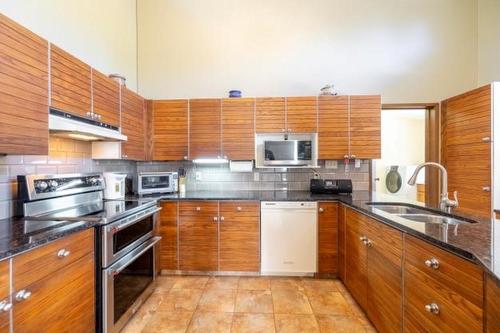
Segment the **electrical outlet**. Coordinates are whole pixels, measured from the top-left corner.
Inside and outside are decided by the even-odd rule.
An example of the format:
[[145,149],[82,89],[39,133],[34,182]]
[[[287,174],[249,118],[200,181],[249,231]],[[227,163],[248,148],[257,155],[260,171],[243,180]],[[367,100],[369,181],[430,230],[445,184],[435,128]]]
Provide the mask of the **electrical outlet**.
[[354,167],[356,168],[360,168],[361,166],[361,160],[359,159],[355,159],[355,163]]
[[337,169],[338,167],[338,161],[336,160],[326,160],[325,163],[325,168],[328,169]]
[[201,181],[202,179],[202,173],[199,171],[198,170],[195,174],[195,178],[197,181]]
[[254,172],[253,175],[253,180],[255,181],[259,181],[260,177],[260,176],[259,172]]

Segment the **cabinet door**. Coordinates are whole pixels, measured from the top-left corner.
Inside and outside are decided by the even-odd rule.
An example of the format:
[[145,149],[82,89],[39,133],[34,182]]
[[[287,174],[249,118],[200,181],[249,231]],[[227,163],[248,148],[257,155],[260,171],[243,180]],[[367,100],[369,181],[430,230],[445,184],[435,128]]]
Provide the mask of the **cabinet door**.
[[185,98],[184,100],[157,100],[153,101],[152,114],[152,126],[153,160],[185,160],[188,156],[188,112],[189,102]]
[[485,279],[486,287],[485,289],[486,293],[486,332],[489,333],[500,332],[500,302],[497,300],[500,300],[500,282],[495,278],[487,274]]
[[318,214],[318,273],[331,274],[337,274],[338,268],[338,204],[331,202],[320,202],[318,206],[319,213]]
[[48,42],[41,38],[1,14],[0,15],[0,83],[1,87],[0,92],[0,154],[33,154],[48,155]]
[[368,235],[369,240],[367,260],[367,273],[368,289],[367,314],[371,321],[379,332],[401,332],[403,319],[402,312],[402,273],[403,237],[401,232],[390,227],[384,225],[377,221],[369,220],[368,223],[369,228]]
[[179,201],[179,269],[187,271],[214,271],[218,270],[218,242],[217,238],[218,232],[218,201]]
[[346,209],[346,252],[345,256],[346,260],[345,285],[358,303],[365,310],[367,306],[367,251],[362,239],[367,236],[366,223],[366,217],[350,209]]
[[256,133],[278,133],[285,132],[286,128],[285,119],[286,108],[285,101],[285,97],[271,97],[267,98],[257,98],[255,104],[256,102]]
[[93,112],[101,117],[100,121],[120,128],[120,88],[119,83],[100,72],[95,69],[92,69],[92,90]]
[[219,270],[224,271],[245,271],[260,272],[260,207],[259,202],[253,201],[220,201],[220,255]]
[[231,160],[251,160],[255,159],[255,131],[254,118],[255,100],[252,98],[243,98],[241,99],[230,98],[222,100],[222,152],[225,157]]
[[455,211],[482,217],[490,218],[492,213],[491,200],[491,109],[492,100],[490,84],[489,85],[449,99],[442,103],[443,116],[442,127],[442,160],[448,172],[448,189],[450,193],[457,190],[459,196],[460,204]]
[[318,96],[318,151],[319,159],[344,159],[349,153],[349,105],[348,96]]
[[286,127],[288,132],[297,133],[314,133],[318,131],[318,101],[316,96],[309,96],[305,97],[288,97],[286,103]]
[[122,133],[127,136],[127,141],[122,143],[122,158],[130,160],[145,160],[145,145],[144,134],[146,129],[145,122],[145,104],[143,98],[127,88],[122,88],[121,95],[121,117]]
[[177,250],[178,246],[177,242],[178,232],[178,202],[164,201],[160,204],[162,209],[160,212],[160,225],[159,229],[161,238],[162,236],[159,254],[160,258],[160,270],[178,270],[178,255]]
[[[6,302],[3,304],[10,304],[9,296],[10,292],[10,263],[9,265],[10,260],[6,260],[0,261],[0,304]],[[10,311],[0,311],[0,333],[8,333],[10,326]]]
[[60,270],[57,274],[49,275],[25,288],[32,293],[30,298],[16,303],[13,309],[14,332],[79,332],[83,333],[94,332],[95,326],[95,313],[94,256],[92,252]]
[[345,256],[346,250],[346,210],[345,206],[339,204],[338,225],[338,275],[341,280],[345,281],[346,260]]
[[58,47],[51,44],[50,54],[51,96],[51,107],[86,118],[91,111],[91,70],[90,66]]
[[201,158],[221,158],[221,99],[194,99],[190,101],[190,113],[189,117],[190,125],[189,132],[190,136],[189,145],[189,157],[191,160]]
[[381,97],[375,96],[350,96],[350,152],[351,158],[362,159],[381,159]]

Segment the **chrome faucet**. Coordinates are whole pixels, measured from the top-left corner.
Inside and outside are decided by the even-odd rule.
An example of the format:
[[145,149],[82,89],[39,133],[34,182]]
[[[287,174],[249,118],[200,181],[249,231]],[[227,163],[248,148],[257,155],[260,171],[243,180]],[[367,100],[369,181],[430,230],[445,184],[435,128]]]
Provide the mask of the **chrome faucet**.
[[448,199],[448,178],[446,169],[442,165],[438,163],[432,162],[427,162],[419,165],[416,168],[413,175],[411,177],[408,182],[409,185],[414,186],[416,182],[417,177],[420,170],[426,166],[430,166],[438,168],[441,172],[441,177],[442,183],[441,183],[440,206],[440,210],[450,214],[452,208],[458,207],[457,191],[454,191],[454,200]]

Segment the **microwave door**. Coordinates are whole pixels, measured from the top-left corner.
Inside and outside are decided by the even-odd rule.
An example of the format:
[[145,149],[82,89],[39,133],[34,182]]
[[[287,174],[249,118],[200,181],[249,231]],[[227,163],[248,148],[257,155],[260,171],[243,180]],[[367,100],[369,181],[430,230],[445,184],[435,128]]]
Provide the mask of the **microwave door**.
[[306,166],[310,159],[311,158],[303,158],[308,156],[308,153],[304,154],[304,146],[303,141],[291,140],[284,141],[266,141],[264,145],[265,145],[265,156],[264,163],[265,165],[286,166],[292,165],[295,166]]

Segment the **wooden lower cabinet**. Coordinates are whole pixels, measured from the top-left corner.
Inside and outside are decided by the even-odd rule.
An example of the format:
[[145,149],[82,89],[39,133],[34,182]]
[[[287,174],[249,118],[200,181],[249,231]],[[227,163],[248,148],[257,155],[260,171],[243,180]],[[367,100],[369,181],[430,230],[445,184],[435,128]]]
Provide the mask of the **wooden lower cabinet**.
[[10,292],[10,261],[11,260],[7,259],[0,262],[0,303],[1,307],[0,312],[0,333],[8,333],[10,328],[10,311],[5,311],[3,307],[9,307],[11,303],[9,296]]
[[338,276],[341,281],[345,281],[346,263],[346,207],[339,204],[338,215]]
[[218,271],[218,240],[217,238],[219,226],[218,221],[218,201],[179,201],[179,269],[185,271]]
[[402,233],[373,220],[366,216],[348,208],[345,214],[346,229],[345,238],[345,277],[344,281],[349,291],[362,308],[367,312],[369,318],[377,329],[381,332],[401,332],[402,326],[402,260],[403,248]]
[[260,204],[256,201],[220,201],[220,213],[219,260],[219,271],[243,271],[260,272]]
[[486,293],[486,300],[485,304],[486,308],[486,332],[489,333],[500,332],[500,281],[489,275],[485,275],[485,281],[486,285],[485,289]]
[[404,270],[405,284],[405,331],[412,332],[430,331],[435,332],[483,332],[483,273],[481,268],[477,265],[411,236],[406,236],[405,241],[406,252]]
[[159,228],[159,233],[162,238],[160,243],[159,258],[159,266],[160,270],[178,270],[178,250],[177,252],[178,244],[178,202],[174,201],[164,201],[160,203],[162,210],[160,211]]
[[318,274],[338,274],[338,225],[339,205],[335,202],[320,202],[318,205]]

